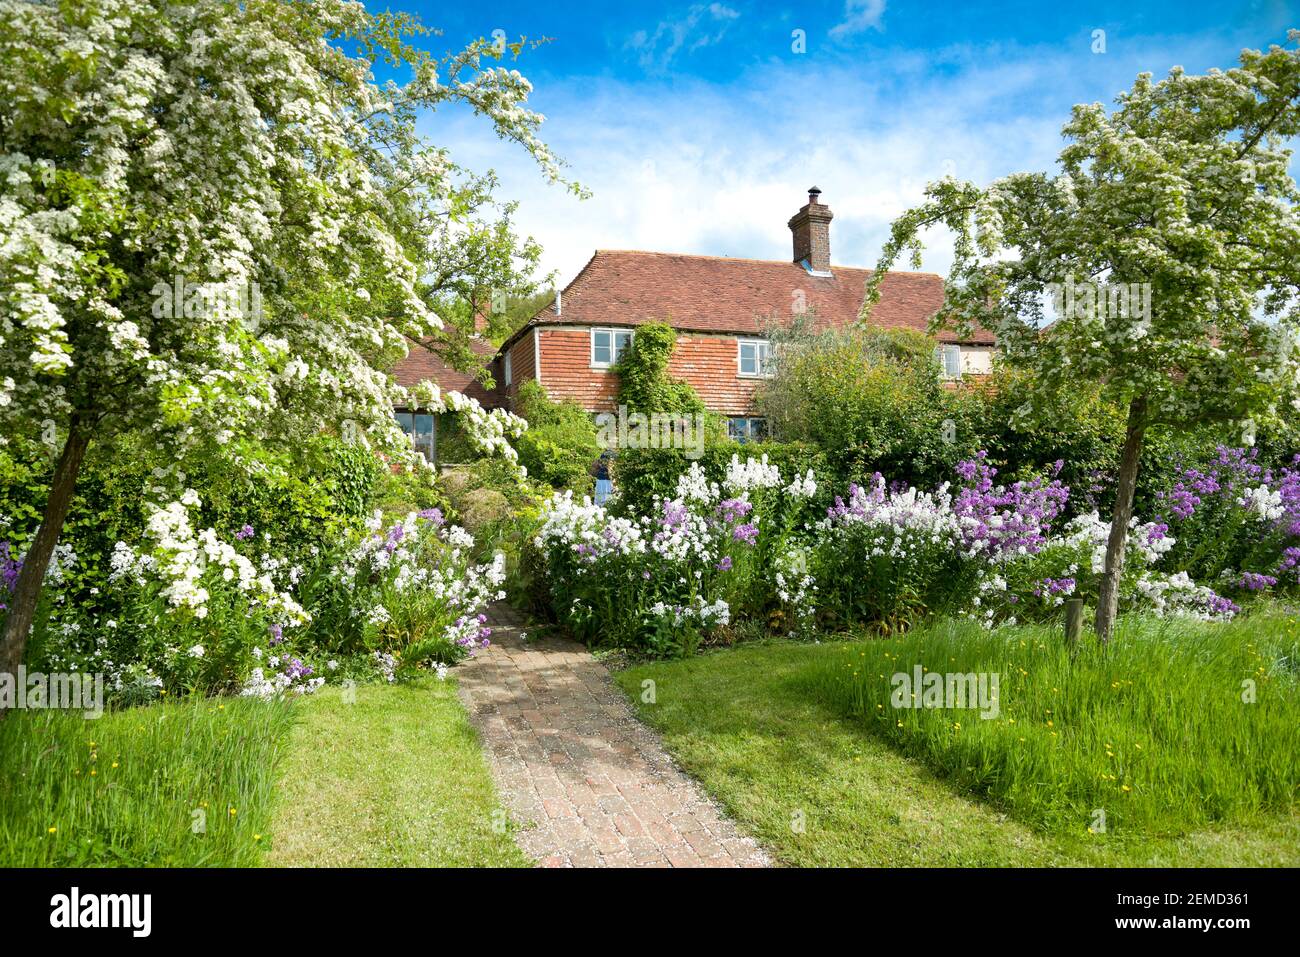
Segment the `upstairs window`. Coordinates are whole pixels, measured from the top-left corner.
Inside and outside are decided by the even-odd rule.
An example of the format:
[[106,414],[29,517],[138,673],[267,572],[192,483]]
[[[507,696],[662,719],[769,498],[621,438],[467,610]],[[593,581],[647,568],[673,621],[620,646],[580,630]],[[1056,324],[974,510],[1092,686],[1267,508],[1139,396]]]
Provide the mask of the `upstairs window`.
[[940,364],[943,377],[956,379],[962,377],[962,363],[960,346],[953,344],[944,344],[936,347],[936,356]]
[[633,333],[629,330],[623,330],[604,328],[596,328],[591,331],[591,365],[596,368],[608,368],[616,364],[632,341]]
[[738,341],[738,372],[741,377],[761,377],[770,374],[770,343],[765,340],[747,340],[743,339]]

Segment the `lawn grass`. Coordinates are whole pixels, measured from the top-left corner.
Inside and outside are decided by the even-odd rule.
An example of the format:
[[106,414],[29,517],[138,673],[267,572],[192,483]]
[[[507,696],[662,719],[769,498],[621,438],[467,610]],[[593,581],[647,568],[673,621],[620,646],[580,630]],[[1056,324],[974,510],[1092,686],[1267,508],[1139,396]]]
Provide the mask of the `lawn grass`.
[[511,838],[475,734],[455,693],[454,681],[429,678],[401,685],[359,685],[350,704],[341,688],[331,687],[289,702],[197,698],[107,713],[99,720],[85,720],[79,712],[19,711],[0,722],[0,866],[525,866],[530,863]]
[[[1175,835],[1295,807],[1300,779],[1300,649],[1295,622],[1288,618],[1248,618],[1228,624],[1134,616],[1122,621],[1109,648],[1088,640],[1072,655],[1055,627],[1036,625],[986,631],[973,622],[944,621],[897,637],[842,646],[819,669],[820,690],[904,753],[923,760],[958,789],[986,796],[1021,820],[1058,833],[1103,820],[1111,834]],[[979,702],[965,700],[978,686],[985,693]]]
[[297,703],[295,724],[276,795],[272,828],[274,842],[266,863],[273,866],[525,866],[530,863],[511,837],[475,733],[455,692],[455,681],[429,678],[399,685],[357,685],[352,704],[341,688],[328,687]]
[[0,866],[250,866],[261,862],[269,829],[269,800],[291,721],[287,705],[233,699],[194,699],[106,713],[97,720],[86,720],[79,711],[19,711],[0,721]]
[[[775,642],[742,646],[685,660],[638,665],[615,676],[643,717],[660,730],[670,751],[739,822],[786,864],[808,866],[1272,866],[1300,864],[1300,818],[1293,810],[1244,813],[1233,823],[1166,836],[1110,828],[1106,834],[1089,833],[1090,818],[1070,827],[1048,828],[1017,819],[1007,809],[939,775],[934,766],[904,755],[869,721],[854,715],[826,675],[840,669],[849,655],[867,650],[868,641],[807,644]],[[654,680],[654,704],[645,704],[642,681]]]

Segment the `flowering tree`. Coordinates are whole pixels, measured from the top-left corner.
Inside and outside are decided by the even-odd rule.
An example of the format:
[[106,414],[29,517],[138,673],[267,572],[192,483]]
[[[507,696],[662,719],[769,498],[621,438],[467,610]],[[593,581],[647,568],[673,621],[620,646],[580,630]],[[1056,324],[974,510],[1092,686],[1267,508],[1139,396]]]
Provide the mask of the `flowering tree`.
[[[424,29],[403,14],[370,14],[357,2],[262,0],[66,0],[56,3],[0,0],[0,417],[6,434],[39,434],[59,452],[43,521],[22,566],[0,646],[0,673],[19,664],[43,579],[89,445],[133,429],[178,452],[243,436],[285,444],[326,429],[398,452],[402,441],[391,414],[393,402],[469,412],[488,444],[500,445],[518,423],[427,387],[409,397],[383,374],[414,340],[438,339],[442,326],[434,307],[448,292],[500,283],[516,253],[536,257],[509,234],[509,207],[492,214],[491,180],[466,173],[416,132],[416,116],[448,103],[465,105],[533,155],[549,180],[563,181],[556,161],[536,135],[542,117],[524,107],[531,87],[518,72],[492,65],[507,49],[481,41],[446,59],[433,59],[407,42]],[[378,63],[411,79],[377,86],[371,71]]]
[[[937,324],[962,331],[981,325],[993,331],[1010,361],[1033,370],[1040,385],[1017,414],[1041,421],[1080,383],[1098,384],[1128,412],[1096,622],[1099,637],[1109,640],[1144,433],[1153,425],[1183,426],[1216,421],[1238,425],[1251,437],[1256,423],[1276,422],[1280,405],[1291,398],[1299,370],[1295,327],[1300,323],[1300,193],[1288,172],[1287,139],[1300,134],[1300,50],[1275,46],[1266,52],[1244,51],[1238,68],[1193,77],[1176,68],[1160,83],[1143,73],[1109,114],[1101,104],[1077,105],[1063,131],[1069,142],[1060,157],[1061,174],[1025,173],[1006,177],[985,188],[947,178],[927,187],[927,202],[897,220],[863,302],[864,320],[877,300],[883,275],[904,252],[919,266],[923,229],[942,224],[955,234],[955,258]],[[1045,303],[1054,299],[1056,322],[1044,329]]]

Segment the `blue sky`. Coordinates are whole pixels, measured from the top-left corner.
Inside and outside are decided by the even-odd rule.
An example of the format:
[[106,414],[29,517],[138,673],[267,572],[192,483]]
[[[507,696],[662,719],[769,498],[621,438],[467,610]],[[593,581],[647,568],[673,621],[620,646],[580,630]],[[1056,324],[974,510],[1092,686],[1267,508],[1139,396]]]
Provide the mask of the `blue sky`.
[[[1195,72],[1233,65],[1241,49],[1285,42],[1287,27],[1300,27],[1300,0],[1228,0],[1224,2],[906,2],[902,0],[804,0],[796,5],[760,0],[528,3],[484,0],[473,6],[397,0],[394,4],[444,32],[424,44],[439,53],[500,29],[509,37],[552,38],[514,63],[536,86],[531,106],[547,116],[543,136],[593,195],[584,202],[545,182],[520,150],[498,141],[481,121],[454,111],[425,118],[423,130],[465,166],[499,172],[503,196],[521,201],[518,223],[545,247],[544,264],[567,282],[597,247],[785,259],[791,250],[786,221],[816,184],[835,213],[831,249],[836,265],[873,265],[892,218],[919,200],[925,182],[948,173],[982,183],[1013,171],[1051,168],[1061,146],[1060,129],[1075,102],[1110,101],[1143,70],[1161,76],[1175,63]],[[936,233],[924,269],[945,272],[949,261],[944,236]]]

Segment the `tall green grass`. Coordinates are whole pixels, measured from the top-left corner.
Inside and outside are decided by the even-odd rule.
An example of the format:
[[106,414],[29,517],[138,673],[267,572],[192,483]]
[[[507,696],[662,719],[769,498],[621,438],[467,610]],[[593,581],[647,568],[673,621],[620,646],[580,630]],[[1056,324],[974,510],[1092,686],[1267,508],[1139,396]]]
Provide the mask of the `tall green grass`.
[[0,866],[246,866],[258,863],[268,839],[270,798],[278,762],[291,728],[290,705],[249,700],[193,698],[185,701],[105,713],[99,720],[85,720],[80,712],[42,711],[17,712],[0,722]]
[[[1294,618],[1272,615],[1223,624],[1137,618],[1123,619],[1108,650],[1086,639],[1073,659],[1058,626],[1009,627],[988,633],[972,623],[946,621],[892,638],[846,643],[819,668],[813,681],[817,689],[908,755],[921,759],[963,789],[988,797],[1021,820],[1052,830],[1083,833],[1104,823],[1106,832],[1174,836],[1214,823],[1244,821],[1261,812],[1295,808],[1300,780],[1300,628]],[[983,719],[978,710],[892,707],[893,675],[919,666],[940,673],[999,673],[998,717]]]

